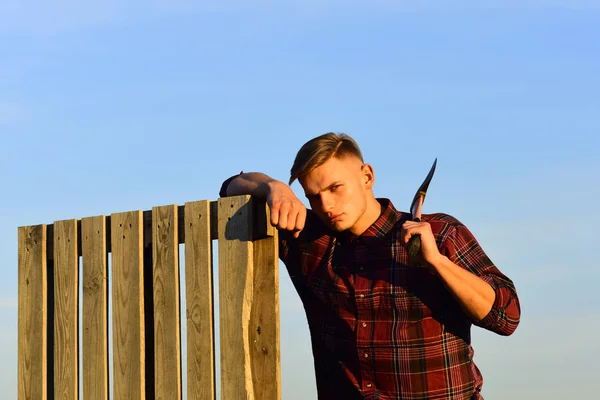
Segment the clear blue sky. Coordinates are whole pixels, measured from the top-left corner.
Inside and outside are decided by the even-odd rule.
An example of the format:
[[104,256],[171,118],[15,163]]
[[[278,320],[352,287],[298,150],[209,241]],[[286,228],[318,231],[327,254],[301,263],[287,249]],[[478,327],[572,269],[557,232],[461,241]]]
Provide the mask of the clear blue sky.
[[[6,398],[16,398],[17,332],[17,227],[20,226],[217,197],[221,181],[240,170],[259,170],[286,181],[296,150],[309,138],[328,131],[346,132],[356,138],[376,172],[376,196],[391,198],[398,209],[406,209],[435,156],[439,163],[425,206],[425,212],[446,212],[462,220],[475,234],[490,257],[515,282],[522,301],[522,322],[515,335],[505,338],[474,328],[475,359],[483,373],[485,399],[595,399],[600,368],[600,318],[598,246],[600,171],[600,1],[456,2],[322,1],[136,1],[45,2],[30,0],[0,4],[0,385]],[[302,308],[283,266],[281,270],[281,326],[283,399],[302,400],[315,397],[309,340]]]

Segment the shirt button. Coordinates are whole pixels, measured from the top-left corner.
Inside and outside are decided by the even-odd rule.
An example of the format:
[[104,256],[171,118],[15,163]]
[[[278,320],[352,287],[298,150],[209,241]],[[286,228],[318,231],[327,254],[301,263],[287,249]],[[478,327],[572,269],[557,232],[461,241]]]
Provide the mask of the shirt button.
[[361,324],[363,328],[364,328],[368,325],[364,322]]
[[372,387],[372,384],[370,383],[366,385],[369,389],[370,388]]
[[364,294],[360,294],[359,296],[360,298],[364,298],[366,296]]
[[368,358],[370,356],[366,353],[364,353],[364,358]]

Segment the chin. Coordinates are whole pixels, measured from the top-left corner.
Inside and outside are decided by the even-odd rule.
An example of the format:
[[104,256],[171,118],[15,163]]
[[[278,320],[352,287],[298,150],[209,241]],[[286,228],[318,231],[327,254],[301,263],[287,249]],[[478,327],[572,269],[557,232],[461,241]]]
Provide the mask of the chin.
[[330,225],[330,227],[333,231],[338,232],[342,232],[348,229],[344,227],[341,227],[336,224],[337,225]]
[[342,232],[347,230],[351,227],[346,225],[349,225],[343,221],[341,221],[333,224],[329,224],[330,228],[335,231],[338,232]]

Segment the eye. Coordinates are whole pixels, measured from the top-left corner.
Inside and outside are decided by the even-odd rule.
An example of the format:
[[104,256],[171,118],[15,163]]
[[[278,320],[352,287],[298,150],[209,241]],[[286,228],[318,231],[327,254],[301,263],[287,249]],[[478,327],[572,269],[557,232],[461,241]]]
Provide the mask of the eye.
[[335,185],[330,188],[331,191],[335,191],[342,185],[337,184],[339,185]]

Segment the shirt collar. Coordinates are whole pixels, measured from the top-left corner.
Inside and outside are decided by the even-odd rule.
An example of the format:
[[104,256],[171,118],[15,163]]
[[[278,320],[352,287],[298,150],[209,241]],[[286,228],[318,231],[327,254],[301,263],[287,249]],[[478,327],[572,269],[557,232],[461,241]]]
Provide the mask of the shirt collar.
[[401,218],[401,213],[397,211],[390,200],[386,198],[377,198],[377,201],[381,204],[382,212],[375,222],[370,226],[361,235],[357,236],[348,231],[341,232],[338,237],[341,243],[351,243],[360,238],[367,242],[371,241],[372,239],[381,238],[387,235]]

